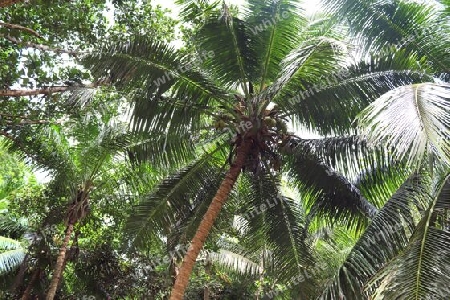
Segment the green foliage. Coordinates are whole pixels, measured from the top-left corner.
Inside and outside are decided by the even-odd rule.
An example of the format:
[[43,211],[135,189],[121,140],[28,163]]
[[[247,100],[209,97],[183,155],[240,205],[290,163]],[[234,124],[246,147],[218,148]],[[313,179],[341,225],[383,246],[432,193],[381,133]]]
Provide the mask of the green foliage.
[[[257,136],[239,177],[201,252],[185,297],[198,300],[207,292],[216,299],[246,299],[274,297],[278,299],[363,299],[448,297],[449,261],[448,173],[449,153],[449,67],[448,1],[442,1],[442,7],[407,1],[374,1],[370,4],[357,0],[324,1],[328,13],[306,18],[296,1],[248,1],[246,8],[230,7],[219,1],[176,1],[182,5],[180,21],[168,17],[168,11],[147,1],[35,1],[22,2],[0,10],[1,21],[26,27],[0,26],[0,90],[44,88],[50,86],[70,87],[67,92],[15,98],[0,97],[0,133],[5,139],[0,148],[0,273],[0,297],[20,298],[28,285],[34,297],[44,297],[62,240],[69,207],[86,181],[93,183],[87,216],[76,225],[68,247],[64,274],[57,297],[65,299],[93,296],[98,298],[161,299],[168,296],[183,255],[229,168],[241,140],[249,136]],[[288,120],[324,135],[323,139],[300,139],[285,126]],[[22,160],[48,175],[49,182],[40,185]],[[177,37],[175,26],[181,26],[183,45],[179,50],[169,44]],[[251,129],[244,133],[233,127],[249,120]],[[218,119],[228,128],[227,132],[212,129]],[[275,122],[264,133],[265,117]]]

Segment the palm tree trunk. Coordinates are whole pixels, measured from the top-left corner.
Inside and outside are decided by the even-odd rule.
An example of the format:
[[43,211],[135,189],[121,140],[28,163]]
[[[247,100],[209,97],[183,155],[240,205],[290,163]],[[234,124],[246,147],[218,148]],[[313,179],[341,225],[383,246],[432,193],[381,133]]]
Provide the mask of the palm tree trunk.
[[54,297],[60,280],[63,269],[63,267],[67,250],[67,246],[69,242],[71,234],[72,234],[74,226],[72,223],[69,223],[67,227],[65,237],[58,256],[50,285],[49,290],[46,297],[46,300],[53,300]]
[[227,199],[241,171],[252,145],[252,140],[244,140],[237,150],[237,155],[235,160],[228,171],[202,220],[187,252],[184,258],[173,288],[171,293],[170,300],[182,300],[185,291],[197,257],[202,248],[207,237],[223,205]]
[[21,300],[29,300],[30,298],[32,289],[34,284],[38,278],[41,272],[41,269],[38,267],[34,272],[26,289],[24,292],[22,297]]
[[21,264],[18,274],[17,274],[13,284],[10,289],[13,293],[19,291],[17,290],[21,290],[21,288],[23,285],[24,281],[25,273],[28,268],[29,253],[27,253],[22,263]]

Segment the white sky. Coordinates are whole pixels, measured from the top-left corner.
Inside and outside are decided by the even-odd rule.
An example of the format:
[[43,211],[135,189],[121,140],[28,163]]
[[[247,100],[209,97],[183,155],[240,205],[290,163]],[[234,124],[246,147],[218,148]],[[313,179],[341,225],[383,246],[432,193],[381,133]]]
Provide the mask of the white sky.
[[[172,17],[176,18],[178,14],[179,11],[179,7],[175,4],[175,0],[151,0],[152,5],[153,4],[158,4],[165,8],[172,10]],[[302,5],[305,10],[306,14],[311,14],[318,10],[320,0],[305,0],[307,1],[303,1],[303,5]],[[228,4],[232,4],[236,5],[241,6],[247,3],[247,1],[245,0],[226,0],[225,2]]]

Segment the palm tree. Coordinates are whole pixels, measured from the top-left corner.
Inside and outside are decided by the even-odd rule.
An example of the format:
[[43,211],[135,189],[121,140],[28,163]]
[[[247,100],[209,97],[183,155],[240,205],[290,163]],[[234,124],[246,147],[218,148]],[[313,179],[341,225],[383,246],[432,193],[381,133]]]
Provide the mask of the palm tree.
[[[165,233],[181,219],[188,218],[189,222],[184,238],[191,242],[173,289],[171,299],[182,299],[193,266],[224,204],[241,176],[250,182],[254,201],[249,204],[253,213],[269,212],[272,217],[263,219],[268,227],[272,226],[272,239],[278,241],[277,250],[289,249],[291,262],[281,264],[280,273],[284,276],[305,270],[309,260],[304,260],[308,247],[304,241],[302,226],[290,224],[290,209],[281,201],[272,208],[265,202],[280,198],[281,173],[289,177],[305,199],[309,199],[311,216],[327,216],[331,221],[341,220],[351,227],[364,228],[377,212],[376,207],[364,198],[356,187],[327,163],[332,152],[335,157],[348,156],[342,164],[360,172],[369,161],[378,167],[387,155],[382,149],[369,153],[358,151],[365,143],[353,137],[352,121],[360,111],[385,92],[402,85],[432,80],[432,74],[414,55],[393,49],[350,63],[346,28],[326,17],[308,19],[300,12],[297,1],[248,1],[248,9],[237,16],[224,2],[221,7],[211,6],[195,16],[204,19],[193,40],[197,47],[197,54],[187,54],[147,37],[135,37],[127,43],[110,44],[86,57],[85,63],[98,78],[108,76],[114,85],[128,93],[133,105],[132,129],[145,137],[141,143],[129,150],[131,159],[147,160],[166,171],[181,169],[165,179],[138,207],[129,227],[134,229],[137,244]],[[298,138],[287,130],[288,119],[326,136],[347,135],[343,138],[314,141]],[[194,1],[185,1],[184,15],[192,17],[198,9]],[[254,216],[243,213],[250,227],[257,232]],[[283,239],[280,232],[287,232]]]
[[[64,221],[65,227],[63,242],[59,245],[59,252],[53,266],[53,276],[48,288],[46,299],[53,299],[60,284],[60,280],[67,262],[68,246],[76,226],[83,226],[82,222],[89,213],[91,205],[90,198],[95,185],[107,186],[102,181],[113,168],[114,159],[118,158],[125,148],[131,145],[131,136],[120,123],[116,122],[107,123],[115,113],[114,104],[109,103],[110,107],[97,102],[98,98],[87,107],[84,107],[83,94],[67,96],[67,105],[75,116],[67,120],[63,128],[60,124],[44,124],[36,128],[29,125],[18,124],[16,128],[11,129],[10,141],[9,146],[31,159],[34,165],[48,171],[51,180],[47,187],[49,195],[56,201],[49,204],[52,208],[48,216],[43,221],[43,227],[47,225],[56,225]],[[112,187],[116,183],[108,183],[108,188],[113,191]],[[57,203],[62,199],[66,199],[66,203]],[[101,114],[97,111],[100,106]],[[97,190],[102,194],[101,188]]]
[[[449,166],[450,158],[450,122],[450,85],[445,83],[437,84],[427,83],[401,87],[386,94],[368,107],[361,115],[359,119],[368,138],[374,143],[383,144],[394,149],[393,154],[398,161],[404,160],[406,167],[404,182],[394,193],[370,224],[348,256],[334,279],[322,295],[322,299],[340,299],[341,295],[354,299],[360,299],[368,296],[405,299],[419,299],[431,297],[446,298],[450,293],[445,283],[450,279],[449,265],[443,259],[448,258],[449,228],[448,208],[450,208],[448,195],[450,170]],[[377,196],[393,193],[388,186],[380,186],[381,192]],[[397,289],[400,285],[407,288]]]
[[362,1],[345,1],[327,1],[326,7],[335,14],[343,16],[353,32],[359,34],[365,48],[370,51],[378,51],[392,48],[415,56],[433,72],[435,77],[434,83],[406,85],[384,95],[368,107],[358,118],[362,131],[371,142],[391,149],[395,165],[384,169],[376,168],[362,177],[366,184],[382,174],[390,173],[385,183],[372,190],[374,185],[369,183],[371,197],[389,199],[362,235],[320,298],[325,299],[342,299],[342,295],[350,299],[395,299],[449,298],[450,292],[445,284],[450,278],[447,263],[440,259],[448,256],[448,222],[449,130],[450,110],[449,61],[448,50],[450,46],[448,13],[442,7],[401,1],[390,4],[376,2],[371,4],[371,9],[367,9]]

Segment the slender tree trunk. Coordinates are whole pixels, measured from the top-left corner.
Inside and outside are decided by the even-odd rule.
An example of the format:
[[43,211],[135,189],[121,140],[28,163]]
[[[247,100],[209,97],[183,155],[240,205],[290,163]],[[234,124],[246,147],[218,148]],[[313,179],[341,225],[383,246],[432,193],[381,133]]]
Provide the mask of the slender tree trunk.
[[63,269],[63,265],[64,265],[67,248],[74,226],[71,222],[67,227],[65,237],[62,245],[60,248],[59,254],[56,263],[52,278],[46,298],[46,300],[53,300],[54,297],[60,280]]
[[0,37],[1,37],[13,43],[22,47],[32,48],[44,51],[48,51],[58,53],[64,53],[76,56],[84,53],[86,52],[81,52],[77,51],[69,50],[57,47],[54,47],[42,44],[35,43],[27,41],[24,41],[9,35],[1,34],[0,33]]
[[31,29],[17,24],[13,24],[9,23],[0,22],[0,26],[12,29],[17,29],[23,31],[24,31],[37,37],[42,38],[42,36],[38,33],[35,31]]
[[252,140],[244,140],[237,150],[237,155],[235,160],[228,171],[202,220],[187,252],[185,256],[171,293],[170,300],[182,300],[185,291],[197,257],[202,248],[207,237],[223,205],[227,199],[241,171],[252,145]]
[[53,93],[62,92],[70,90],[73,90],[74,88],[70,86],[61,86],[57,87],[50,87],[41,89],[29,90],[0,90],[0,96],[18,97],[23,96],[45,95],[51,94]]
[[10,6],[16,3],[22,2],[24,0],[0,0],[0,7],[5,7]]
[[[209,253],[208,253],[206,257],[205,266],[205,273],[209,276],[211,275],[211,271],[212,263]],[[204,293],[203,300],[210,300],[210,291],[208,283],[207,282],[204,288]]]
[[17,292],[21,289],[24,282],[25,273],[28,268],[29,253],[27,253],[20,267],[18,274],[17,274],[13,284],[11,287],[11,292]]
[[40,268],[38,267],[34,272],[32,277],[25,291],[24,292],[22,297],[21,300],[29,300],[30,298],[32,289],[34,284],[38,278],[41,272]]

